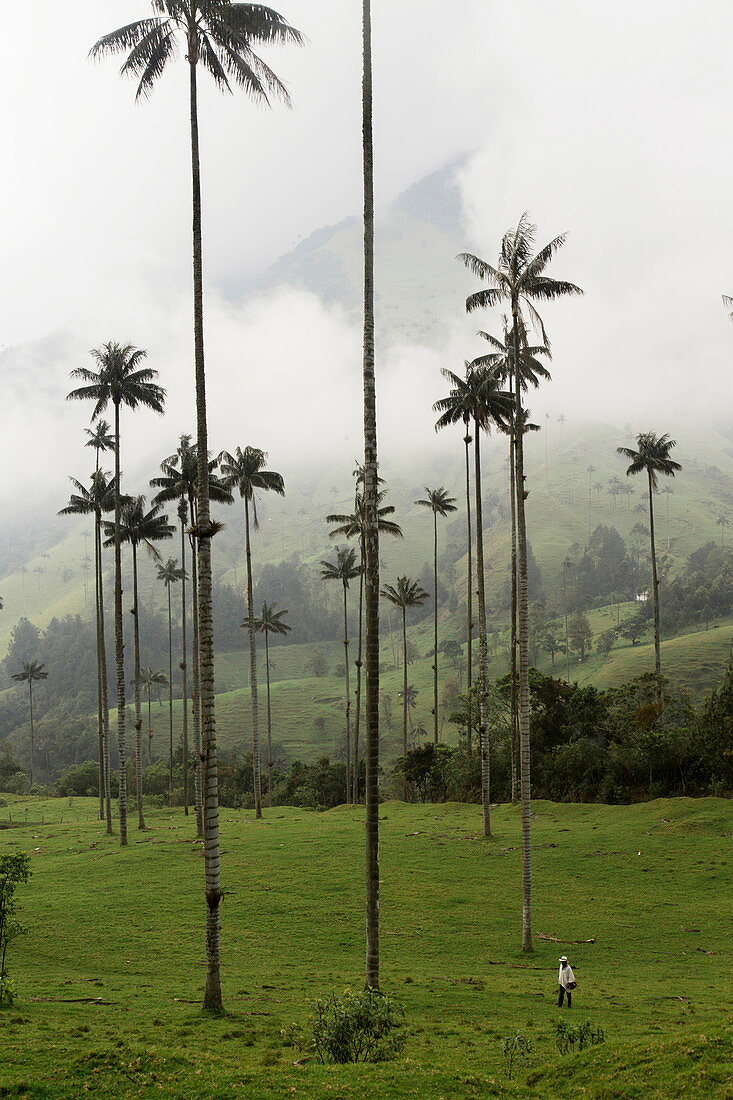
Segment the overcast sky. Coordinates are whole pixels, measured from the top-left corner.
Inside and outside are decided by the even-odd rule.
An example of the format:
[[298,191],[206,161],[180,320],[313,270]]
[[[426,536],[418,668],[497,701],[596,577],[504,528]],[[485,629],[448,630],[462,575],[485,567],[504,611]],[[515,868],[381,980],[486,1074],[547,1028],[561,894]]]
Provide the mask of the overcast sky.
[[[733,333],[719,296],[733,290],[733,67],[730,63],[733,17],[729,0],[619,0],[612,6],[578,0],[462,0],[447,9],[441,0],[374,0],[376,199],[385,204],[407,185],[468,149],[473,154],[462,176],[473,250],[493,260],[502,233],[527,208],[538,223],[541,242],[566,229],[571,235],[553,270],[583,286],[586,298],[546,309],[555,351],[554,383],[542,401],[652,426],[655,412],[683,414],[696,401],[716,410],[729,401]],[[134,103],[134,83],[119,78],[117,61],[89,62],[88,49],[100,35],[150,12],[146,0],[39,0],[5,14],[6,49],[0,71],[2,119],[0,346],[44,341],[42,369],[34,345],[4,384],[0,458],[7,472],[32,432],[35,448],[26,483],[84,471],[85,457],[74,464],[84,411],[62,403],[70,367],[84,363],[88,348],[114,338],[147,347],[169,393],[170,421],[153,436],[151,418],[130,431],[143,456],[168,452],[178,432],[192,427],[190,200],[186,64],[175,64],[146,103]],[[338,417],[345,462],[358,442],[360,335],[339,313],[302,294],[277,290],[265,302],[230,301],[222,288],[255,275],[310,231],[361,210],[360,11],[358,0],[284,0],[281,13],[308,36],[307,48],[271,51],[266,57],[291,90],[295,109],[263,111],[240,94],[223,98],[202,78],[201,107],[208,352],[212,401],[212,432],[227,448],[250,441],[276,452],[308,451]],[[417,387],[425,412],[418,429],[430,443],[430,403],[439,393],[438,366],[459,364],[480,350],[466,342],[477,321],[459,318],[446,348],[394,348],[391,379],[380,391],[383,430],[403,424],[399,402]],[[9,500],[8,478],[0,483],[0,502]]]

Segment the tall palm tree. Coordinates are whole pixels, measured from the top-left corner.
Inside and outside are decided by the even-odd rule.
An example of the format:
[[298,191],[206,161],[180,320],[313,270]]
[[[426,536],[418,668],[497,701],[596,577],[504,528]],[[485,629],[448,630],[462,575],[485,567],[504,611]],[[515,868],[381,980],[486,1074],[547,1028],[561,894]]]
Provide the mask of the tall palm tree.
[[22,662],[22,671],[11,676],[13,680],[20,682],[27,682],[29,691],[30,729],[31,736],[30,757],[30,781],[29,786],[33,788],[34,746],[34,725],[33,702],[33,683],[46,679],[48,674],[45,670],[45,665],[34,660]]
[[[364,495],[359,486],[363,486],[363,466],[358,465],[354,472],[357,480],[353,513],[331,514],[326,516],[326,522],[335,525],[329,533],[331,539],[344,535],[347,539],[358,538],[359,542],[361,572],[359,582],[358,641],[356,667],[356,682],[352,792],[354,803],[359,801],[359,774],[362,662],[363,648],[363,611],[366,521]],[[380,534],[388,534],[398,538],[403,538],[401,526],[386,517],[394,514],[394,506],[382,504],[386,494],[385,488],[378,491],[378,529]],[[379,483],[383,484],[383,479],[379,478]]]
[[564,629],[566,664],[566,675],[567,683],[570,684],[570,654],[568,628],[567,576],[568,571],[574,567],[574,562],[567,555],[561,565],[563,576],[563,596],[564,618]]
[[253,585],[250,531],[250,507],[255,531],[259,530],[256,491],[273,491],[281,496],[285,495],[284,481],[281,474],[265,468],[268,455],[258,448],[247,446],[243,450],[237,446],[234,456],[228,452],[222,452],[218,459],[224,483],[229,490],[237,488],[244,504],[247,582],[247,613],[250,659],[250,684],[253,726],[253,767],[255,810],[257,819],[262,816],[261,799],[261,787],[256,652],[253,603]]
[[169,658],[169,672],[168,676],[169,690],[169,804],[172,805],[173,791],[173,703],[172,692],[173,688],[172,665],[172,619],[171,586],[183,580],[184,570],[178,566],[176,559],[170,558],[162,565],[158,566],[157,573],[157,578],[162,581],[167,590],[168,610]]
[[365,714],[366,724],[366,942],[365,983],[367,988],[379,989],[379,792],[378,783],[379,761],[379,593],[378,467],[375,370],[374,261],[374,192],[372,40],[371,0],[362,0],[362,43],[363,47],[362,122],[364,289],[363,306],[363,397],[365,544],[366,698]]
[[[272,738],[270,674],[269,637],[270,633],[283,636],[291,632],[291,627],[282,621],[284,616],[290,613],[285,609],[277,611],[275,605],[269,605],[264,600],[261,615],[255,618],[254,629],[265,635],[266,661],[268,758],[267,762],[268,770],[268,796],[270,808],[272,804],[272,771],[273,767],[272,746]],[[249,629],[249,622],[246,618],[241,625]]]
[[[498,263],[494,266],[469,253],[460,257],[470,272],[489,283],[487,287],[469,296],[466,302],[467,313],[506,301],[510,306],[515,366],[521,362],[520,347],[526,347],[526,326],[523,314],[525,308],[545,347],[549,347],[544,325],[533,303],[583,293],[578,287],[569,282],[551,278],[545,271],[553,256],[565,242],[566,236],[561,234],[533,255],[535,228],[524,213],[515,228],[503,235]],[[525,486],[523,431],[516,432],[515,458],[517,507],[519,663],[522,849],[523,915],[523,951],[532,951],[531,918],[531,856],[530,791],[529,638],[525,501],[527,493]],[[514,380],[515,422],[519,427],[523,423],[522,388]]]
[[464,380],[447,369],[442,369],[443,376],[453,385],[450,394],[434,404],[433,409],[441,414],[436,424],[436,431],[454,422],[467,412],[474,422],[474,474],[476,533],[476,558],[479,648],[479,729],[482,772],[482,811],[485,836],[490,834],[490,758],[488,736],[488,649],[486,621],[485,574],[484,564],[482,489],[480,447],[480,430],[488,432],[494,424],[506,429],[513,414],[512,396],[499,388],[501,384],[496,371],[485,367],[472,368],[466,361],[466,376]]
[[[531,384],[535,390],[542,380],[548,380],[552,377],[539,356],[551,358],[550,350],[546,345],[528,346],[523,328],[517,371],[514,364],[514,342],[509,331],[507,317],[502,316],[503,339],[498,339],[483,331],[477,333],[489,343],[493,350],[489,353],[474,359],[470,365],[471,370],[480,367],[493,369],[503,384],[508,384],[508,392],[513,397],[515,376],[518,376],[523,394]],[[511,625],[510,648],[511,682],[510,708],[511,712],[511,801],[516,803],[517,793],[516,755],[519,730],[517,666],[518,592],[516,470],[516,418],[513,414],[509,417],[508,425],[501,429],[509,435],[509,471],[511,526],[511,599],[510,603]],[[532,430],[536,426],[525,425],[526,430]]]
[[381,592],[381,596],[400,609],[402,617],[403,645],[403,755],[407,755],[408,685],[407,681],[408,673],[408,660],[406,622],[407,609],[423,605],[429,594],[420,586],[419,581],[412,581],[408,576],[398,576],[396,585],[385,585]]
[[96,372],[86,368],[76,368],[70,376],[86,383],[67,395],[67,399],[95,401],[91,421],[97,420],[111,402],[114,408],[115,474],[114,478],[115,504],[114,536],[115,576],[114,604],[118,726],[120,845],[127,845],[127,794],[126,771],[125,703],[124,648],[122,613],[121,553],[119,532],[121,503],[120,480],[120,410],[122,405],[133,410],[143,406],[162,414],[165,392],[155,381],[158,371],[141,365],[148,352],[131,346],[110,342],[90,351],[99,368]]
[[[59,511],[59,515],[93,515],[95,539],[95,593],[98,712],[100,787],[100,819],[106,819],[106,833],[112,835],[109,763],[109,713],[105,629],[104,594],[102,560],[102,515],[114,508],[115,496],[114,485],[106,473],[96,468],[88,490],[78,479],[70,478],[77,492],[71,494],[68,505]],[[100,429],[105,422],[99,424]]]
[[357,560],[356,551],[350,547],[336,547],[336,563],[321,559],[321,577],[326,580],[334,580],[340,582],[343,588],[344,633],[345,673],[345,713],[346,735],[346,796],[347,804],[351,803],[351,738],[350,715],[351,705],[349,667],[349,641],[347,595],[350,581],[361,574],[362,566]]
[[719,513],[719,514],[715,524],[721,528],[721,547],[724,547],[724,532],[726,527],[730,525],[730,520],[727,513]]
[[425,488],[426,498],[414,502],[418,505],[431,509],[433,515],[434,537],[434,644],[433,667],[433,689],[434,743],[438,743],[438,541],[437,516],[445,517],[451,512],[456,511],[455,498],[449,496],[447,490],[442,486],[436,489]]
[[151,699],[153,687],[158,687],[169,683],[168,678],[162,670],[158,671],[153,671],[150,667],[146,666],[140,670],[140,684],[147,694],[148,714],[148,763],[151,763],[152,749],[152,742]]
[[589,541],[591,534],[592,495],[592,474],[596,471],[596,467],[590,463],[586,468],[586,472],[588,473],[588,535]]
[[627,477],[646,471],[648,483],[651,561],[652,567],[652,585],[654,616],[655,671],[658,676],[661,672],[660,633],[659,626],[659,583],[656,557],[653,497],[658,488],[658,475],[672,477],[682,468],[680,464],[670,458],[670,451],[677,443],[667,434],[658,437],[655,432],[649,431],[637,435],[637,449],[626,447],[616,448],[619,454],[631,461],[626,471]]
[[[145,508],[146,499],[143,495],[125,500],[121,510],[119,528],[119,538],[122,543],[129,543],[132,549],[133,577],[134,676],[135,722],[135,759],[138,826],[142,830],[145,826],[142,800],[143,790],[143,766],[139,616],[138,571],[137,547],[143,546],[155,562],[161,559],[154,542],[173,537],[174,529],[169,523],[167,515],[161,515],[161,504],[155,504],[146,513]],[[114,524],[105,524],[106,545],[113,543],[115,536]]]
[[[191,435],[182,434],[176,452],[161,463],[161,476],[151,479],[150,486],[159,489],[154,498],[156,502],[178,502],[178,514],[181,526],[181,568],[186,572],[186,529],[195,530],[197,521],[197,492],[198,470],[197,446],[191,443]],[[203,837],[203,792],[199,660],[198,597],[197,540],[191,536],[192,566],[191,570],[193,615],[192,662],[192,693],[195,765],[194,780],[194,796],[197,831],[197,836]],[[181,663],[182,675],[184,762],[184,809],[187,809],[188,772],[186,603],[186,575],[182,580],[182,637],[183,659]],[[209,501],[230,504],[234,498],[216,473],[217,461],[208,458]]]
[[219,953],[220,931],[220,862],[218,820],[218,779],[214,710],[213,630],[210,514],[206,468],[208,452],[203,321],[203,283],[197,69],[199,63],[208,71],[221,91],[231,92],[231,82],[244,89],[254,101],[268,104],[270,94],[290,102],[284,85],[254,51],[255,44],[301,43],[303,37],[271,9],[258,4],[231,3],[226,0],[152,0],[154,16],[125,26],[96,42],[91,54],[128,54],[121,71],[139,79],[137,97],[146,97],[177,52],[178,39],[183,39],[189,72],[190,129],[193,221],[194,343],[199,474],[198,485],[198,519],[194,537],[198,540],[199,600],[198,604],[202,724],[205,760],[206,811],[205,864],[207,910],[207,975],[203,1009],[214,1012],[222,1012]]

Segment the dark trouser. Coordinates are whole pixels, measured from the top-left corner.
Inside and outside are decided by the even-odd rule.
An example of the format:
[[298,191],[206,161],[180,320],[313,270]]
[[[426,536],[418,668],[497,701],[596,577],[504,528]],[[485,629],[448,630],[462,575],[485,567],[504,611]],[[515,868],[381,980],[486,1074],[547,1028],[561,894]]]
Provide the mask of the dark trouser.
[[559,994],[558,1007],[562,1007],[563,1003],[564,996],[567,995],[567,1007],[571,1008],[572,999],[572,995],[570,990],[565,988],[561,985],[559,985]]

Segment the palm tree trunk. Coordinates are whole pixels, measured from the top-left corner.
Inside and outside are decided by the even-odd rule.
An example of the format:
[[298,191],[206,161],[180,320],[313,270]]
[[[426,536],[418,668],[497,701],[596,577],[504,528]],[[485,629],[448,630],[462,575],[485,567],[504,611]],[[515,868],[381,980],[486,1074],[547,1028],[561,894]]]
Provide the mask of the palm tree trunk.
[[471,557],[472,547],[471,513],[470,498],[470,461],[469,450],[472,439],[468,431],[468,421],[466,421],[466,433],[464,437],[465,451],[466,485],[467,544],[468,548],[467,557],[467,692],[469,711],[469,718],[467,732],[467,743],[469,755],[472,751],[472,698],[471,694],[472,680],[472,561]]
[[406,609],[403,605],[402,610],[403,650],[403,755],[406,755],[408,750],[407,743],[408,698],[407,694],[408,684],[408,660],[406,630]]
[[169,720],[169,806],[173,806],[173,692],[172,669],[172,622],[171,599],[171,588],[170,583],[167,584],[168,608],[169,662],[169,689],[168,698]]
[[268,803],[270,808],[272,807],[273,793],[272,773],[273,769],[271,729],[271,700],[270,677],[269,642],[268,633],[269,631],[265,630],[266,662],[267,698],[267,722],[268,744]]
[[520,766],[523,904],[522,923],[522,947],[525,952],[533,951],[531,924],[531,816],[530,751],[530,710],[528,644],[529,627],[528,616],[527,549],[524,497],[523,426],[522,421],[521,389],[517,378],[520,361],[520,347],[518,303],[513,299],[512,309],[515,375],[516,477],[518,563],[519,702],[520,728]]
[[565,641],[566,663],[566,678],[568,685],[570,682],[570,657],[569,644],[568,621],[567,590],[567,567],[563,565],[563,569],[564,615],[564,629]]
[[104,727],[102,702],[101,664],[100,641],[100,607],[99,584],[99,558],[98,547],[99,533],[96,509],[94,515],[95,605],[96,645],[97,669],[98,734],[99,776],[99,821],[105,820],[105,773],[104,750]]
[[360,738],[362,663],[363,635],[363,606],[364,584],[364,566],[365,558],[363,534],[360,538],[360,553],[359,602],[358,641],[358,654],[356,664],[356,693],[355,697],[356,707],[354,735],[352,798],[354,803],[359,803],[359,748]]
[[253,778],[255,808],[256,818],[262,818],[261,795],[261,770],[259,736],[259,720],[256,659],[256,646],[253,605],[253,588],[248,501],[245,494],[244,501],[246,548],[248,628],[250,663],[250,684],[252,715]]
[[438,744],[438,567],[437,544],[437,512],[433,509],[434,523],[434,654],[433,665],[434,681],[433,702],[434,724],[434,743]]
[[119,403],[115,403],[115,506],[114,529],[115,579],[114,601],[116,677],[117,683],[118,740],[118,755],[120,839],[121,846],[127,846],[127,785],[125,723],[126,716],[125,705],[124,650],[122,607],[122,587],[120,531],[120,447],[119,424]]
[[[511,680],[510,750],[511,754],[511,801],[516,804],[517,798],[517,744],[518,724],[517,659],[517,600],[518,594],[517,579],[517,535],[516,512],[515,443],[514,426],[510,430],[510,498],[511,520],[511,612],[510,646]],[[510,376],[510,393],[512,393],[512,381]]]
[[490,820],[490,759],[488,739],[487,708],[487,646],[485,588],[482,516],[480,446],[480,427],[476,420],[474,444],[476,511],[476,559],[478,610],[479,656],[479,731],[481,758],[482,798],[482,811],[485,837],[491,835]]
[[179,513],[181,532],[181,562],[182,568],[181,587],[182,637],[182,656],[180,664],[182,676],[182,722],[184,813],[187,817],[189,812],[188,795],[189,778],[188,773],[188,720],[187,663],[186,597],[185,535],[185,520],[186,510],[185,499],[179,504]]
[[345,668],[345,690],[346,762],[346,801],[347,805],[351,804],[351,744],[350,711],[351,703],[350,696],[348,623],[347,616],[347,585],[344,580],[343,586],[344,620],[344,634]]
[[133,569],[133,588],[134,610],[133,616],[134,638],[134,689],[135,711],[135,747],[136,789],[139,829],[144,829],[145,825],[143,809],[143,771],[142,748],[142,722],[140,680],[139,604],[138,598],[137,546],[134,541],[132,545]]
[[148,684],[147,692],[148,712],[148,764],[151,764],[152,755],[151,751],[152,745],[152,730],[151,707],[151,685]]
[[[201,733],[200,684],[198,610],[198,558],[196,541],[193,539],[191,548],[192,556],[192,705],[194,730],[195,776],[195,794],[197,837],[204,838],[203,792],[203,759]],[[195,503],[190,501],[190,517],[192,526],[196,526]]]
[[32,688],[32,680],[29,674],[28,680],[29,688],[30,731],[31,738],[30,741],[30,781],[29,785],[32,790],[34,784],[33,780],[34,760],[34,720],[33,711]]
[[661,673],[660,629],[659,620],[659,585],[656,560],[653,497],[653,490],[651,470],[648,470],[649,494],[650,534],[651,553],[654,625],[655,665],[655,672],[658,677]]
[[210,511],[209,506],[208,451],[204,352],[200,169],[198,131],[196,69],[198,58],[196,27],[189,31],[188,52],[190,83],[190,109],[193,217],[194,330],[196,390],[198,478],[197,483],[197,510],[199,546],[198,557],[198,602],[200,669],[200,695],[204,765],[205,803],[205,841],[204,846],[207,913],[206,926],[207,969],[203,1009],[217,1013],[223,1011],[220,977],[220,868],[217,758],[214,701],[213,626]]
[[100,672],[102,703],[104,758],[104,781],[105,803],[106,833],[111,836],[113,832],[111,808],[110,775],[109,744],[109,709],[106,654],[105,621],[102,554],[101,521],[101,514],[97,519],[98,578],[99,616]]
[[364,319],[363,347],[364,435],[364,484],[366,571],[365,579],[366,671],[366,935],[365,981],[367,988],[379,989],[379,825],[378,821],[379,717],[379,556],[374,324],[374,202],[371,1],[362,0],[363,24],[363,71],[362,124],[363,137]]

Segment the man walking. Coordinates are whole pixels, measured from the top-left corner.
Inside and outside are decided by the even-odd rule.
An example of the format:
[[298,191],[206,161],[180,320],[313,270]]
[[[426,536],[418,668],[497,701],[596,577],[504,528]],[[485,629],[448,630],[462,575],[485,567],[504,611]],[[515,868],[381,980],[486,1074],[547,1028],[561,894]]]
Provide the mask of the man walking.
[[567,1007],[571,1009],[572,997],[572,992],[576,987],[577,983],[572,969],[568,963],[567,957],[563,955],[559,960],[560,965],[558,978],[559,988],[559,992],[558,1007],[562,1007],[565,995],[567,995]]

